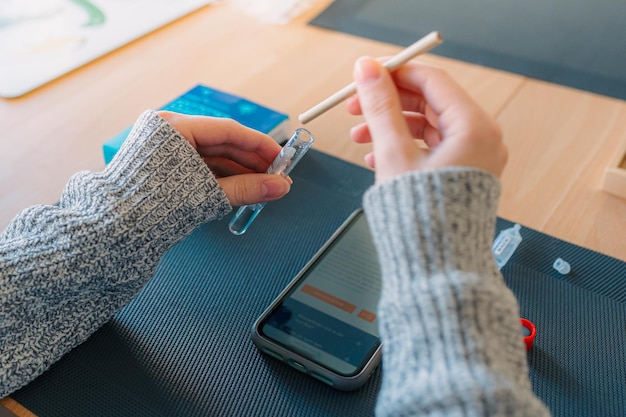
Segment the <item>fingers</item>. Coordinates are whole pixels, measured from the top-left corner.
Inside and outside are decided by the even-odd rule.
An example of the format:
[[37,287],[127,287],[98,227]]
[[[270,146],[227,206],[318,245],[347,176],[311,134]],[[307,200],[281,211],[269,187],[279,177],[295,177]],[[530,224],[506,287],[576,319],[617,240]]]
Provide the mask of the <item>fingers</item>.
[[[401,88],[397,88],[398,96],[399,94],[402,110],[409,112],[417,112],[425,114],[427,110],[427,104],[424,98],[419,91],[410,90]],[[355,95],[347,99],[346,106],[349,113],[353,115],[362,115],[362,111],[358,95]]]
[[170,123],[197,151],[218,179],[219,183],[232,205],[239,206],[275,200],[284,196],[290,189],[291,179],[264,173],[280,151],[281,146],[269,136],[255,130],[246,127],[231,119],[184,115],[171,112],[162,111],[158,114]]
[[[391,74],[378,62],[370,58],[360,58],[355,65],[355,79],[357,86],[357,95],[348,100],[347,107],[350,113],[364,116],[367,124],[357,125],[351,131],[351,138],[358,143],[373,143],[374,153],[366,156],[366,163],[371,167],[376,167],[376,182],[412,170],[439,168],[451,166],[470,166],[483,169],[499,177],[506,163],[507,152],[502,140],[502,133],[496,121],[487,113],[443,70],[413,61],[407,63]],[[431,152],[418,147],[414,139],[423,139]]]
[[[424,153],[417,145],[411,133],[409,120],[415,129],[419,130],[421,135],[432,131],[426,127],[428,123],[424,115],[407,115],[403,112],[401,100],[393,79],[387,70],[378,62],[371,58],[362,58],[356,61],[354,75],[360,107],[367,122],[367,131],[373,144],[374,156],[370,156],[365,160],[371,167],[375,161],[376,169],[376,183],[381,182],[411,170],[417,169],[422,165]],[[363,135],[366,131],[361,128],[354,132],[359,140],[358,134]],[[361,140],[366,138],[361,136]]]
[[375,164],[375,160],[374,153],[372,152],[370,152],[366,154],[364,158],[365,162],[370,168],[374,169],[376,168]]
[[170,112],[162,111],[158,113],[181,133],[199,153],[202,157],[211,158],[219,157],[228,159],[255,172],[262,172],[267,169],[280,150],[281,146],[269,136],[253,129],[248,128],[231,119],[199,116],[191,116]]
[[473,100],[462,87],[453,80],[448,73],[437,67],[432,66],[414,61],[411,61],[394,72],[394,78],[399,88],[404,90],[418,93],[423,96],[423,103],[427,103],[432,107],[436,114],[440,114],[451,107],[477,107]]
[[412,164],[417,149],[414,144],[402,110],[400,100],[394,83],[389,73],[380,63],[373,59],[365,57],[356,61],[354,75],[361,108],[368,124],[369,132],[372,139],[376,163],[376,181],[379,182],[404,171]]
[[252,173],[256,172],[251,169],[234,162],[230,158],[218,157],[203,157],[204,161],[211,170],[216,177],[219,178],[228,176]]
[[279,199],[289,192],[290,188],[290,182],[278,175],[270,174],[244,174],[231,176],[218,179],[220,185],[226,194],[232,206],[239,206],[253,204]]
[[235,168],[230,175],[235,174],[249,172],[265,172],[273,160],[276,155],[270,158],[264,158],[254,152],[247,151],[235,145],[223,144],[225,145],[219,145],[207,147],[198,151],[210,168],[214,171],[223,166],[229,166]]
[[410,62],[394,73],[394,79],[402,89],[419,90],[428,104],[426,109],[430,108],[438,120],[436,125],[443,139],[437,150],[428,161],[428,166],[433,167],[454,166],[473,166],[490,172],[496,176],[500,176],[506,163],[507,157],[506,147],[502,141],[502,132],[495,119],[481,108],[462,87],[458,84],[443,70],[414,62]]
[[[408,129],[402,113],[402,109],[397,90],[387,70],[377,61],[371,58],[363,57],[356,62],[354,76],[357,83],[357,90],[363,115],[368,119],[371,134],[375,137],[379,135],[391,134],[408,135]],[[390,133],[388,129],[393,129]]]
[[[391,74],[398,89],[403,110],[425,113],[425,109],[428,104],[438,103],[436,112],[440,113],[442,109],[450,105],[461,101],[465,104],[473,102],[467,93],[442,69],[418,61],[409,61]],[[352,114],[362,114],[358,96],[353,96],[347,101],[348,111]]]
[[[424,114],[433,126],[437,125],[436,118],[446,110],[453,108],[459,108],[464,110],[471,107],[479,108],[467,92],[450,77],[448,73],[439,68],[415,61],[410,61],[392,73],[392,77],[396,85],[402,108],[404,111]],[[358,96],[353,96],[347,102],[347,108],[350,113],[356,115],[363,114]]]
[[[405,119],[411,135],[415,139],[423,139],[427,146],[430,148],[436,147],[441,141],[441,136],[438,130],[427,120],[425,116],[418,114],[405,114]],[[350,132],[351,137],[354,142],[362,144],[367,143],[372,143],[372,138],[367,123],[363,123],[353,127]]]

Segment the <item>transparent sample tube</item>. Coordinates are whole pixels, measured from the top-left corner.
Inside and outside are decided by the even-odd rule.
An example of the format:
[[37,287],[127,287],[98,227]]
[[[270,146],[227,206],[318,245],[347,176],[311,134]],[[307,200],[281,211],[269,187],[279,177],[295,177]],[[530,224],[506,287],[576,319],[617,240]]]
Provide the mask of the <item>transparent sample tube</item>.
[[501,231],[495,240],[492,249],[498,268],[501,269],[508,261],[519,245],[522,240],[522,237],[520,233],[521,225],[516,224],[512,227]]
[[[266,172],[269,174],[277,174],[283,177],[287,177],[292,170],[312,145],[314,141],[313,135],[307,130],[303,128],[298,128],[283,147],[271,165]],[[235,214],[229,223],[229,229],[233,234],[238,235],[244,234],[254,220],[265,206],[265,202],[240,207]]]

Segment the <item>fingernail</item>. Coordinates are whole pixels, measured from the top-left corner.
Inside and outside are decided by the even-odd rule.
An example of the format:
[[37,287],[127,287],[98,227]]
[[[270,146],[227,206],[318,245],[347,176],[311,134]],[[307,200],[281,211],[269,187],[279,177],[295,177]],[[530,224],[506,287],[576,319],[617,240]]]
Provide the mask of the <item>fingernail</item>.
[[373,59],[369,57],[360,57],[356,62],[355,66],[354,77],[358,83],[363,83],[371,80],[375,80],[379,78],[381,74],[379,64]]
[[284,195],[289,192],[290,188],[289,182],[282,178],[275,178],[277,179],[267,180],[263,182],[263,196],[266,198],[278,198]]

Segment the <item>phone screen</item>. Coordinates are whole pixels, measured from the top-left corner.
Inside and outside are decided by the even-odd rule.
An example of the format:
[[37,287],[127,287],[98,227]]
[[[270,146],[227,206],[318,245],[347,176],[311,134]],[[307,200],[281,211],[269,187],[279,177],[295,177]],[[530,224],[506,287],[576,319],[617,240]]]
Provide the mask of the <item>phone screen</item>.
[[361,210],[300,277],[297,282],[260,324],[257,329],[265,337],[340,375],[349,376],[360,372],[380,343],[376,320],[376,314],[381,282],[379,264],[366,219]]

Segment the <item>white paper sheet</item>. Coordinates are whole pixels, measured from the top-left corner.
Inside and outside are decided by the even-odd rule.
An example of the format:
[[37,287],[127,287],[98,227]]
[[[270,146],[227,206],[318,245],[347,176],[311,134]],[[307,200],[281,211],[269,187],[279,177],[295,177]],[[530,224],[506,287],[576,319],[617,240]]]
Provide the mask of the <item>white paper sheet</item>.
[[231,3],[245,11],[249,14],[256,17],[262,21],[270,23],[285,24],[298,16],[310,8],[313,4],[315,0],[231,0]]
[[176,19],[214,1],[209,0],[7,0],[0,0],[0,97],[18,97],[86,63]]

